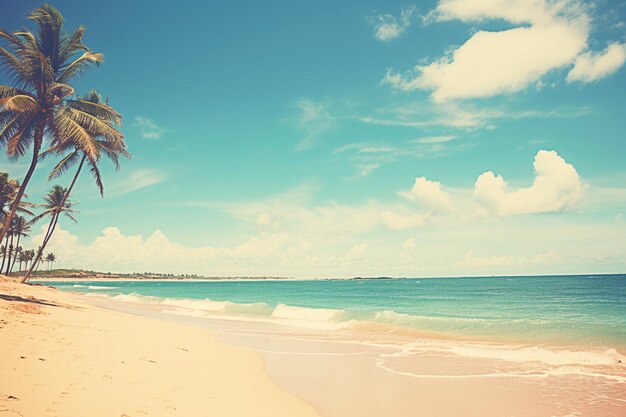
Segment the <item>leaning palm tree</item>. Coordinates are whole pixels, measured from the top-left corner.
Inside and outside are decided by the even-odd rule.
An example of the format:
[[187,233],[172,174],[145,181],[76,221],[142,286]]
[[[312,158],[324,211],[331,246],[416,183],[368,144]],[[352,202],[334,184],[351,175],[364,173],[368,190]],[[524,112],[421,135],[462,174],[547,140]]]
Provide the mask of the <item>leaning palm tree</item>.
[[72,208],[74,204],[67,198],[68,190],[59,185],[55,185],[45,198],[45,204],[41,205],[45,210],[39,215],[34,217],[32,221],[33,223],[45,217],[50,216],[50,221],[42,243],[38,250],[34,261],[22,280],[22,282],[26,282],[32,273],[35,266],[41,257],[46,246],[56,226],[61,214],[64,214],[76,223],[77,221],[72,215],[77,212]]
[[[0,47],[0,68],[13,85],[0,85],[0,146],[5,146],[8,157],[14,160],[26,155],[32,147],[31,162],[16,196],[4,220],[4,226],[0,231],[0,243],[5,236],[39,160],[40,152],[45,139],[52,144],[62,143],[69,138],[77,142],[88,142],[88,135],[85,126],[90,119],[75,108],[68,106],[69,97],[75,92],[69,83],[95,64],[101,63],[104,59],[103,54],[91,52],[83,43],[85,27],[80,26],[68,35],[63,30],[63,16],[51,5],[44,5],[33,10],[27,17],[38,26],[35,33],[25,30],[12,32],[0,28],[0,40],[4,41],[8,48]],[[90,108],[95,107],[91,103],[81,104]],[[90,150],[97,156],[97,149]]]
[[[92,117],[93,121],[87,131],[90,139],[88,144],[70,139],[64,142],[57,143],[42,153],[42,157],[52,154],[66,154],[50,173],[49,180],[61,175],[78,162],[78,167],[69,186],[65,191],[64,197],[55,203],[56,210],[65,210],[66,203],[85,163],[87,164],[101,195],[105,193],[99,166],[100,156],[105,155],[113,162],[116,169],[120,167],[119,161],[121,156],[131,159],[131,155],[127,150],[123,135],[117,129],[121,124],[121,115],[110,106],[108,100],[103,102],[100,95],[93,89],[91,92],[78,100],[69,104],[70,107],[75,107],[86,116]],[[40,257],[55,229],[59,213],[51,221],[39,251],[38,258]],[[28,280],[38,261],[34,261],[24,279],[24,283]],[[95,149],[99,152],[95,157],[91,149]],[[93,107],[83,106],[83,103],[90,103]],[[42,217],[37,217],[32,220],[37,220]],[[97,107],[97,112],[92,110]]]

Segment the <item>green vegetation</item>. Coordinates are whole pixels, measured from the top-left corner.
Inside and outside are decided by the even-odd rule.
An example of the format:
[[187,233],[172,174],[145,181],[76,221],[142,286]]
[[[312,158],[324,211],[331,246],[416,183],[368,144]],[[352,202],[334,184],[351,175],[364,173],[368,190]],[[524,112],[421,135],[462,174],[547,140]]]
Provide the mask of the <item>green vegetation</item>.
[[[104,56],[89,49],[83,42],[86,27],[80,26],[69,34],[64,31],[64,20],[60,12],[50,5],[44,5],[33,10],[27,17],[37,26],[34,32],[26,30],[11,32],[0,28],[0,39],[6,47],[0,46],[0,70],[13,85],[0,85],[0,146],[5,147],[9,159],[14,161],[31,153],[31,162],[22,182],[12,179],[5,173],[0,173],[0,255],[2,259],[2,271],[10,275],[17,261],[20,272],[23,266],[29,270],[23,275],[23,282],[27,281],[42,261],[43,252],[51,238],[62,213],[75,221],[70,195],[83,167],[87,165],[101,195],[105,193],[99,166],[101,155],[107,156],[118,169],[120,156],[130,157],[123,134],[119,130],[122,116],[94,90],[83,96],[76,95],[71,83],[93,66],[103,62]],[[62,156],[49,175],[49,181],[58,177],[77,164],[77,168],[70,185],[66,188],[56,184],[45,198],[45,204],[39,205],[26,202],[26,189],[40,161],[51,156]],[[27,235],[31,225],[47,216],[50,220],[41,247],[25,251],[20,245],[20,238]],[[50,252],[45,259],[51,268],[57,257]],[[35,217],[30,208],[42,208],[43,212]]]

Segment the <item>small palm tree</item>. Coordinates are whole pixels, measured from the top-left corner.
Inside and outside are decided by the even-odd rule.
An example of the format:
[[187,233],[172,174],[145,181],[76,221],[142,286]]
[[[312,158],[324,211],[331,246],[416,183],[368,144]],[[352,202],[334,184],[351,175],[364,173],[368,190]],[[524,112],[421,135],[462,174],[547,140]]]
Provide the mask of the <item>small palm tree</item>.
[[49,264],[49,270],[53,269],[52,268],[52,264],[56,261],[56,255],[53,253],[48,253],[45,259]]
[[[13,219],[10,229],[7,235],[9,247],[8,260],[6,267],[5,274],[9,275],[12,270],[22,248],[19,246],[21,237],[28,236],[28,232],[30,231],[30,223],[26,221],[23,217],[19,216]],[[17,239],[14,246],[14,238],[17,237]]]
[[81,25],[69,35],[63,29],[64,19],[57,9],[49,5],[44,5],[33,10],[27,17],[39,27],[35,34],[27,30],[11,32],[0,28],[0,38],[9,48],[0,48],[0,68],[13,85],[0,85],[0,146],[5,146],[8,157],[14,160],[26,155],[32,147],[31,162],[10,208],[4,220],[4,226],[0,231],[0,243],[6,234],[40,158],[40,152],[45,139],[54,144],[61,143],[70,138],[77,142],[88,142],[88,134],[84,125],[87,118],[76,109],[66,105],[74,91],[69,83],[95,64],[103,63],[104,55],[89,50],[83,43],[85,27]]
[[23,262],[26,266],[27,265],[29,257],[28,253],[30,252],[26,250],[22,250],[19,256],[19,265],[18,274],[20,270],[21,272],[22,270],[22,266]]
[[[9,178],[7,173],[0,173],[0,223],[4,223],[8,212],[15,199],[15,198],[20,187],[19,181]],[[21,214],[31,216],[34,214],[27,208],[33,206],[26,201],[22,200],[17,207],[17,211]],[[11,227],[10,227],[5,236],[8,243],[8,238],[11,232]],[[11,223],[14,224],[14,218]],[[0,271],[4,269],[1,267]]]
[[77,223],[77,221],[72,215],[77,212],[72,208],[74,203],[67,198],[68,190],[59,185],[55,185],[45,198],[45,204],[41,205],[45,210],[39,215],[34,217],[32,221],[33,223],[47,216],[50,216],[50,221],[43,241],[37,252],[35,260],[22,280],[22,282],[26,282],[32,273],[35,266],[41,257],[48,242],[54,231],[61,214],[63,214],[72,220]]

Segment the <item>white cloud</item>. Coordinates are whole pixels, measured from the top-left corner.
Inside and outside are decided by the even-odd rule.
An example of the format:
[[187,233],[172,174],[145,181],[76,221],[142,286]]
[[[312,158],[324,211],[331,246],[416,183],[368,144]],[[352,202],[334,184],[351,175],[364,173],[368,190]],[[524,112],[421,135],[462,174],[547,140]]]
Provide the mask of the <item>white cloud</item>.
[[424,213],[404,213],[385,210],[387,211],[381,211],[380,216],[385,226],[391,230],[403,230],[417,228],[424,226],[429,218],[428,214]]
[[368,245],[366,243],[362,243],[354,246],[348,251],[345,257],[348,260],[353,260],[361,258],[365,253],[367,250]]
[[416,178],[412,189],[408,192],[401,192],[400,195],[416,202],[430,210],[437,211],[453,211],[454,206],[450,197],[442,188],[440,183],[436,181],[431,181],[423,177]]
[[154,185],[164,181],[166,177],[165,174],[157,170],[151,169],[142,169],[131,172],[125,173],[124,178],[112,186],[111,191],[107,194],[111,196],[124,194]]
[[586,46],[588,35],[588,18],[582,9],[574,7],[574,1],[556,3],[533,0],[519,0],[515,1],[493,0],[470,2],[459,0],[442,0],[434,13],[439,21],[456,19],[466,22],[480,21],[490,19],[503,19],[514,24],[531,24],[527,27],[517,27],[500,31],[477,31],[462,45],[447,55],[427,65],[416,66],[417,74],[409,78],[390,72],[385,77],[383,81],[397,88],[408,91],[418,89],[431,90],[433,99],[439,103],[451,99],[494,96],[501,93],[518,91],[537,81],[551,70],[569,65]]
[[505,20],[515,27],[498,31],[480,30],[474,33],[460,46],[454,49],[448,54],[425,65],[415,66],[415,73],[404,75],[389,70],[382,82],[404,91],[419,90],[432,91],[432,99],[436,102],[459,99],[488,97],[522,90],[533,84],[542,84],[541,79],[550,72],[577,63],[570,78],[578,80],[597,79],[617,69],[624,61],[624,50],[616,45],[601,54],[586,52],[590,31],[590,18],[587,12],[587,7],[577,0],[484,0],[478,1],[456,0],[440,0],[438,6],[430,15],[430,20],[439,22],[453,20],[478,23],[488,20]]
[[[368,276],[429,276],[456,275],[600,272],[614,272],[626,268],[626,223],[619,221],[626,197],[624,189],[609,189],[585,197],[595,202],[574,216],[523,216],[519,217],[465,216],[476,204],[469,189],[452,189],[446,190],[458,210],[450,212],[428,213],[410,207],[408,203],[371,201],[358,205],[344,205],[331,202],[321,203],[315,201],[312,187],[305,186],[271,199],[234,204],[198,202],[192,206],[221,210],[231,214],[234,224],[227,245],[209,244],[193,247],[173,242],[160,229],[145,235],[127,235],[117,227],[106,227],[95,240],[84,241],[59,226],[47,250],[58,255],[57,267],[70,267],[119,272],[150,271],[228,276],[271,276],[327,277]],[[553,196],[570,195],[560,201],[575,201],[564,177],[578,184],[576,171],[554,153],[542,151],[536,157],[537,178],[544,177],[556,186],[537,185],[543,182],[537,179],[529,189],[528,198],[538,200],[551,207],[546,201],[560,199]],[[515,191],[504,191],[503,201],[489,209],[511,214]],[[44,225],[41,233],[32,237],[33,248],[43,239]],[[220,238],[208,233],[205,242],[214,242]],[[414,228],[419,228],[419,242],[415,238]],[[585,252],[580,252],[580,242],[585,242]],[[544,192],[552,187],[560,192]]]
[[134,120],[135,120],[135,126],[139,127],[141,136],[145,139],[160,139],[164,134],[166,129],[157,125],[152,119],[145,117],[141,116],[137,116]]
[[468,251],[465,255],[462,261],[460,261],[457,265],[462,267],[466,267],[471,269],[482,268],[505,267],[509,267],[514,265],[519,262],[512,257],[504,256],[497,256],[495,255],[482,257],[478,256],[472,251]]
[[507,184],[503,177],[494,175],[491,171],[485,172],[477,178],[474,189],[474,195],[481,204],[488,209],[502,215],[517,214],[557,212],[571,208],[582,199],[585,188],[575,168],[561,157],[554,151],[541,150],[536,154],[534,162],[535,178],[530,187],[509,191]]
[[455,137],[457,136],[449,135],[440,135],[442,136],[437,136],[421,137],[414,140],[413,142],[424,144],[443,143],[449,142],[457,138]]
[[328,130],[334,126],[334,119],[330,114],[324,104],[318,103],[308,99],[298,100],[295,106],[298,110],[298,114],[296,118],[296,123],[299,129],[303,131],[306,136],[297,143],[296,150],[305,150],[315,145],[317,139],[319,135]]
[[582,54],[576,59],[573,69],[568,73],[567,80],[569,82],[579,81],[586,83],[592,82],[598,80],[607,76],[619,69],[626,61],[626,44],[612,43],[604,51],[596,53],[590,51]]
[[388,42],[399,37],[401,35],[408,29],[411,23],[411,18],[417,9],[413,6],[411,6],[406,9],[403,9],[399,17],[394,16],[390,14],[379,15],[375,17],[375,30],[374,37],[379,40],[384,42]]

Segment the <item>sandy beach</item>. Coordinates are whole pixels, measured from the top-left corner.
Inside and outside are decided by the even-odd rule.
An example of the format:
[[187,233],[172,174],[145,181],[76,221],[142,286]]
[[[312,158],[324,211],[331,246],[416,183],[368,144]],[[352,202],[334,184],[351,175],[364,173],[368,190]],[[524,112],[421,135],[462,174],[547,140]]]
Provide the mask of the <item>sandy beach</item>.
[[46,287],[18,285],[4,280],[0,284],[0,411],[2,417],[81,416],[133,417],[140,416],[204,416],[208,415],[231,416],[318,416],[313,407],[278,388],[266,375],[261,357],[254,352],[220,343],[205,329],[104,310],[76,300],[76,296]]

